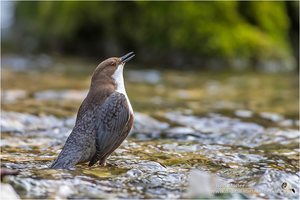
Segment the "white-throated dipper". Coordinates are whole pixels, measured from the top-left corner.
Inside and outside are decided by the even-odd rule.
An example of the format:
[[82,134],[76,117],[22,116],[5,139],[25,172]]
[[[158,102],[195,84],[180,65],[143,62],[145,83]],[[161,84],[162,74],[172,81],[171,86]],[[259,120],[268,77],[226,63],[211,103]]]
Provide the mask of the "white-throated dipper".
[[67,169],[72,168],[78,163],[89,162],[89,166],[93,165],[98,161],[101,166],[105,166],[105,162],[108,157],[114,150],[120,146],[127,136],[133,125],[133,111],[125,89],[123,75],[123,68],[126,62],[135,56],[133,52],[131,52],[121,57],[112,57],[100,63],[95,70],[92,76],[89,92],[81,105],[77,114],[76,123],[63,148],[58,157],[50,167],[56,169]]

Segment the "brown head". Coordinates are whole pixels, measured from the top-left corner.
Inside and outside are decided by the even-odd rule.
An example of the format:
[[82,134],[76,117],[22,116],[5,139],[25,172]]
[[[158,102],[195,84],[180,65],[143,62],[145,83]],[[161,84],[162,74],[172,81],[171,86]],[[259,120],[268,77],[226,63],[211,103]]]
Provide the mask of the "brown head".
[[[123,81],[123,67],[124,67],[125,63],[135,56],[133,52],[131,52],[121,57],[115,57],[109,58],[100,63],[95,70],[92,77],[91,84],[91,89],[94,88],[96,89],[100,87],[112,87],[112,85],[116,89],[118,82]],[[118,80],[121,79],[122,79],[122,80]]]

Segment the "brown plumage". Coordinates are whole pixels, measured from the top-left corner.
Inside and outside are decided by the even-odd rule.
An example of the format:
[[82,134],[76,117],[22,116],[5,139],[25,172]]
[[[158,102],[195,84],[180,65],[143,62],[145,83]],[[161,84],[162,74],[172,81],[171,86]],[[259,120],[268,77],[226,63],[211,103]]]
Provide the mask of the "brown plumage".
[[98,160],[100,165],[104,165],[107,158],[114,150],[120,146],[127,136],[133,125],[133,112],[125,90],[123,78],[123,69],[125,62],[131,59],[134,55],[132,52],[120,58],[114,57],[101,62],[95,70],[92,77],[89,92],[80,107],[77,116],[75,125],[62,150],[58,157],[52,165],[51,168],[72,168],[78,163],[86,162],[90,161],[89,166],[94,165]]

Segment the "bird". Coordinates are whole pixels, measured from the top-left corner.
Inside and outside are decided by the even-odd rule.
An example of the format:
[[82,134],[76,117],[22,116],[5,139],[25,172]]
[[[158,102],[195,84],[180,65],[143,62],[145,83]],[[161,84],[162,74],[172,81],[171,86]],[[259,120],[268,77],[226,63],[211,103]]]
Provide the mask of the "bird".
[[135,56],[134,52],[131,52],[121,57],[114,57],[106,59],[98,65],[94,71],[92,76],[89,90],[87,95],[80,106],[76,118],[75,125],[65,143],[59,155],[50,167],[53,169],[70,169],[75,168],[76,164],[81,163],[89,162],[89,166],[93,166],[98,161],[100,166],[106,166],[106,160],[121,144],[125,140],[133,126],[134,114],[133,110],[125,89],[123,74],[124,65]]

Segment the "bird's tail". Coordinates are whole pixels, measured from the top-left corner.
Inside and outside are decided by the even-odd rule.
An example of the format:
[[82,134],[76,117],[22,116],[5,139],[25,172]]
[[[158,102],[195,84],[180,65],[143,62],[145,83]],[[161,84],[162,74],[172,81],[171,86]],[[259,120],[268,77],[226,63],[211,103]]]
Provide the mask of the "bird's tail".
[[65,162],[67,161],[56,159],[58,160],[53,161],[55,162],[49,167],[52,169],[69,169],[75,166],[73,165],[69,162]]
[[80,159],[79,157],[65,156],[61,156],[64,154],[58,156],[58,157],[53,163],[50,167],[52,169],[69,169],[74,168],[77,163],[78,163]]

